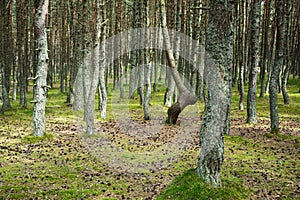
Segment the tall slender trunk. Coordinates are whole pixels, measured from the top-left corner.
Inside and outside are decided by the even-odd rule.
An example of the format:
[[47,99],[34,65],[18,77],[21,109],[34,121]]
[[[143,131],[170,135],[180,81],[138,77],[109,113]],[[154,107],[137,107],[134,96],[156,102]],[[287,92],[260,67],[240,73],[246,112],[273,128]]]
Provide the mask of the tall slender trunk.
[[260,0],[254,0],[252,4],[251,17],[252,18],[251,23],[251,35],[250,54],[251,58],[250,60],[249,81],[248,87],[247,106],[247,123],[257,123],[256,104],[257,79],[258,72],[259,52],[259,36],[260,30],[259,32],[260,6]]
[[1,29],[4,30],[2,34],[3,34],[1,39],[3,39],[3,47],[2,51],[4,51],[4,49],[8,49],[8,55],[3,54],[2,58],[0,59],[3,59],[2,68],[2,72],[0,75],[2,75],[2,99],[3,103],[1,108],[0,113],[4,113],[4,111],[11,108],[10,97],[9,99],[10,87],[11,68],[12,62],[11,63],[12,55],[11,53],[12,49],[12,40],[11,36],[12,37],[10,29],[11,25],[11,17],[12,13],[11,12],[11,7],[12,9],[11,3],[6,5],[4,2],[3,8],[1,8],[0,12],[3,12],[4,17],[1,19],[3,24],[2,25]]
[[[129,90],[129,94],[128,98],[133,100],[135,91],[137,80],[136,72],[137,68],[137,60],[138,50],[132,50],[130,54],[130,71]],[[132,49],[135,49],[137,45],[137,41],[136,37],[137,37],[134,31],[137,26],[137,21],[136,23],[137,15],[136,17],[138,7],[137,6],[137,1],[135,0],[133,1],[132,12],[131,27],[133,28],[131,36],[131,43]]]
[[83,74],[88,76],[88,80],[87,78],[83,83],[84,91],[84,119],[86,123],[86,133],[89,134],[94,134],[94,109],[95,97],[98,85],[99,79],[99,74],[100,68],[99,70],[100,60],[100,44],[101,28],[101,24],[102,20],[100,16],[100,3],[101,2],[97,1],[96,6],[96,33],[94,36],[93,41],[95,42],[92,50],[91,55],[87,56],[88,57],[84,59],[91,59],[91,64],[89,61],[85,62],[84,63],[84,68],[83,68],[85,72]]
[[34,99],[33,122],[33,128],[35,136],[43,136],[46,130],[45,113],[45,109],[47,97],[47,77],[48,57],[48,53],[47,36],[45,27],[46,17],[48,12],[48,8],[49,0],[39,0],[38,7],[36,12],[35,21],[35,40],[37,44],[37,58],[36,77],[34,77],[35,82],[34,87]]
[[[105,39],[106,25],[104,24],[101,28],[101,35],[100,40],[101,44],[100,49],[100,54],[101,56],[99,70],[99,85],[98,89],[99,93],[99,103],[100,117],[104,119],[106,118],[107,100],[108,100],[107,96],[107,92],[105,82],[105,71],[106,67],[105,48],[105,42],[103,42]],[[103,20],[106,19],[106,4],[103,4],[103,1],[101,1],[102,5],[102,9],[100,9],[100,16]]]
[[275,55],[276,45],[276,33],[277,35],[276,26],[276,21],[277,20],[273,19],[271,31],[270,36],[270,45],[268,57],[269,62],[268,63],[268,77],[266,85],[266,91],[267,95],[269,93],[270,85],[270,81],[273,68],[272,67],[274,64]]
[[288,1],[287,1],[284,6],[284,41],[283,45],[284,51],[283,68],[283,72],[281,80],[282,85],[281,90],[283,96],[284,102],[284,104],[288,105],[290,103],[290,99],[287,90],[287,83],[290,72],[290,65],[289,48],[290,50],[289,43],[290,45],[289,38],[289,25],[290,27],[289,15],[290,5]]
[[266,0],[264,4],[264,13],[262,29],[263,29],[262,36],[262,62],[260,79],[261,79],[260,93],[260,97],[264,97],[265,93],[265,83],[267,66],[270,61],[268,58],[269,46],[269,39],[268,34],[269,36],[270,15],[270,10],[271,12],[270,5],[270,0]]
[[272,69],[270,81],[270,108],[271,128],[271,132],[276,133],[278,133],[279,129],[279,123],[278,108],[277,87],[277,82],[279,78],[280,70],[282,66],[283,62],[283,33],[283,2],[280,0],[276,0],[275,2],[276,14],[276,23],[277,29],[276,40],[275,59],[274,64],[272,67]]
[[[145,50],[144,54],[145,62],[144,68],[145,78],[145,92],[143,108],[144,114],[144,120],[150,120],[151,115],[150,108],[151,88],[151,72],[152,67],[150,63],[150,50]],[[145,25],[144,25],[146,33],[145,34],[145,40],[146,46],[151,46],[150,41],[151,43],[150,34],[148,28],[150,25],[150,18],[149,20],[150,15],[150,11],[151,3],[147,3],[149,2],[145,0],[144,3],[144,14],[145,12],[144,19]]]

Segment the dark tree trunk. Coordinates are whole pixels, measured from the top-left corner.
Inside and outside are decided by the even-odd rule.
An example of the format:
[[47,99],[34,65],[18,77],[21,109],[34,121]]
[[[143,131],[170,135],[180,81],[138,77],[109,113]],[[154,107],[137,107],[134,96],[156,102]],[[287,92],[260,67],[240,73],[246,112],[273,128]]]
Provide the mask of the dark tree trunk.
[[290,50],[289,43],[289,21],[290,23],[289,16],[290,6],[289,1],[287,1],[284,6],[284,13],[285,17],[284,18],[284,42],[283,46],[284,50],[283,69],[283,72],[281,80],[282,85],[281,90],[283,97],[285,106],[286,104],[287,106],[290,102],[290,99],[287,90],[287,83],[290,72],[290,65],[289,48]]
[[252,4],[251,19],[252,17],[251,26],[251,35],[250,54],[251,58],[250,59],[249,81],[248,87],[247,106],[247,123],[257,123],[256,104],[257,79],[258,72],[259,52],[259,35],[260,31],[259,30],[260,8],[260,0],[254,0]]
[[279,125],[278,106],[277,89],[279,76],[280,74],[280,68],[282,67],[283,61],[283,8],[283,4],[282,0],[276,0],[275,2],[276,14],[276,23],[277,29],[276,40],[275,59],[271,74],[270,81],[269,89],[270,91],[270,108],[271,128],[271,132],[276,133],[278,133],[279,129]]
[[269,60],[268,61],[269,43],[269,39],[268,34],[269,36],[270,15],[270,0],[266,0],[264,4],[264,13],[262,31],[263,29],[262,36],[262,54],[261,65],[262,63],[260,75],[261,82],[260,93],[260,97],[264,97],[265,93],[265,84],[266,74],[266,70]]
[[[3,103],[0,112],[4,114],[5,110],[12,108],[11,107],[9,95],[10,91],[10,83],[11,71],[12,61],[11,63],[12,55],[9,53],[13,50],[9,49],[12,48],[12,41],[11,37],[12,37],[10,29],[11,25],[11,19],[10,21],[11,15],[11,3],[7,4],[3,3],[4,4],[0,11],[1,13],[2,11],[4,16],[1,20],[3,24],[1,25],[4,27],[0,27],[2,31],[1,31],[3,35],[1,39],[3,39],[3,46],[1,51],[3,51],[4,52],[2,58],[0,58],[1,59],[3,59],[2,64],[2,73],[0,73],[1,76],[2,74],[2,99]],[[8,49],[8,51],[6,54],[4,49]]]

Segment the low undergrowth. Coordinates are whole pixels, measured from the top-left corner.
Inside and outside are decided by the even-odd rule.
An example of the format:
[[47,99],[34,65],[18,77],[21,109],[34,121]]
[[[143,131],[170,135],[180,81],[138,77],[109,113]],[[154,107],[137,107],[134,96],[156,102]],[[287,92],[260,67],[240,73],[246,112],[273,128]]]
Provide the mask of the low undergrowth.
[[[50,89],[47,105],[47,134],[41,138],[32,137],[32,104],[25,108],[20,107],[17,102],[12,102],[12,109],[0,117],[0,199],[133,199],[280,199],[300,199],[300,162],[299,158],[300,148],[300,116],[300,95],[298,91],[298,82],[292,82],[289,88],[291,103],[287,107],[279,97],[279,109],[281,122],[279,134],[269,134],[269,117],[268,96],[258,99],[257,107],[259,119],[258,124],[245,124],[246,112],[237,110],[237,93],[234,89],[231,136],[225,136],[225,149],[224,162],[222,168],[222,188],[211,188],[200,180],[195,172],[197,157],[199,153],[199,137],[197,131],[201,124],[200,116],[203,112],[203,102],[199,102],[196,107],[192,107],[180,116],[178,125],[168,126],[163,123],[165,115],[167,109],[161,106],[163,87],[159,87],[160,92],[153,93],[151,108],[157,107],[162,110],[153,116],[153,120],[146,122],[141,120],[142,112],[137,99],[129,101],[130,122],[120,129],[121,120],[116,122],[116,116],[111,111],[112,104],[109,104],[108,116],[107,120],[98,120],[96,129],[99,134],[87,139],[95,141],[111,141],[110,144],[121,149],[122,153],[113,154],[109,163],[104,156],[109,154],[109,150],[101,154],[91,150],[92,145],[97,150],[98,143],[89,144],[82,136],[84,130],[78,117],[65,102],[65,95],[60,93],[58,89]],[[131,169],[127,166],[116,167],[117,159],[113,156],[120,156],[136,167]],[[125,133],[131,126],[139,127],[141,131],[145,131],[143,136]],[[180,131],[190,137],[183,138],[187,145],[174,143],[176,136]],[[175,146],[182,148],[176,156],[164,149]],[[146,154],[150,152],[160,153],[155,156]],[[151,129],[153,124],[161,128]],[[146,153],[145,157],[140,157],[142,153]],[[138,166],[139,162],[146,165]],[[28,97],[33,96],[29,92]]]

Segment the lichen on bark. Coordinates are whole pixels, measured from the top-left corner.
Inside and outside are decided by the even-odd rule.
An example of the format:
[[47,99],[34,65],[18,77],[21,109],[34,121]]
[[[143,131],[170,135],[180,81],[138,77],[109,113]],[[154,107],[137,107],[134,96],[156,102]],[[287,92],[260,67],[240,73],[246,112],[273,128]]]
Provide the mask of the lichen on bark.
[[201,150],[198,158],[197,167],[197,172],[200,177],[209,184],[213,186],[220,186],[221,184],[220,173],[223,160],[224,148],[224,134],[229,134],[230,126],[231,91],[232,83],[232,75],[231,70],[233,49],[232,48],[232,35],[231,25],[233,1],[227,0],[214,0],[210,2],[210,9],[208,25],[206,36],[206,54],[204,76],[205,77],[204,81],[208,90],[206,99],[205,100],[205,111],[200,131],[200,144]]

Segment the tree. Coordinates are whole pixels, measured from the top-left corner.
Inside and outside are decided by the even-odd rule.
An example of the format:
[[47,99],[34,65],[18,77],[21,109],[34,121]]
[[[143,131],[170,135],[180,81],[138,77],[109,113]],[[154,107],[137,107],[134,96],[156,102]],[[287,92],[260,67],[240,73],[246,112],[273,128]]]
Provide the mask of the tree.
[[169,65],[169,68],[177,87],[179,92],[179,96],[177,102],[171,106],[168,110],[168,114],[167,123],[172,124],[176,124],[179,115],[186,106],[195,104],[197,101],[197,99],[195,95],[187,89],[182,81],[180,76],[176,68],[175,58],[174,57],[170,42],[169,33],[168,34],[166,15],[165,5],[165,1],[161,0],[160,3],[161,3],[162,25],[162,31],[164,39],[164,43],[166,51],[167,60]]
[[283,1],[281,0],[277,0],[275,1],[276,23],[277,29],[276,38],[275,59],[274,64],[272,67],[269,89],[270,93],[270,110],[271,128],[271,132],[276,133],[279,131],[279,124],[278,107],[277,86],[277,82],[279,78],[280,70],[283,64],[283,48],[284,32],[283,25],[284,27],[283,20],[284,15],[283,10]]
[[35,17],[35,38],[37,45],[37,58],[36,77],[34,77],[34,101],[33,120],[34,136],[43,136],[45,133],[45,109],[47,97],[47,79],[48,55],[47,36],[45,27],[46,17],[48,12],[48,8],[49,0],[40,0],[37,5],[38,5]]
[[[84,100],[84,119],[86,123],[86,133],[89,134],[93,134],[94,132],[94,108],[95,96],[99,80],[99,76],[100,54],[100,46],[101,28],[102,18],[100,12],[100,5],[99,1],[96,1],[96,28],[95,30],[96,32],[93,39],[94,43],[94,46],[90,55],[86,57],[87,61],[87,62],[84,63],[83,71],[84,69],[84,75],[86,75],[89,77],[83,82]],[[88,61],[90,59],[91,59],[91,63]]]
[[233,1],[229,0],[210,0],[210,10],[206,35],[206,53],[205,81],[207,88],[207,96],[205,104],[205,111],[200,131],[200,143],[201,149],[197,164],[197,174],[208,183],[214,186],[218,186],[221,185],[220,174],[221,166],[223,161],[224,147],[224,134],[228,133],[229,129],[228,120],[231,103],[231,82],[232,76],[231,71],[233,47],[232,46],[232,35],[231,25],[233,5]]
[[236,35],[236,41],[235,46],[236,44],[236,49],[235,54],[237,54],[234,58],[236,62],[237,63],[235,64],[240,66],[235,68],[238,68],[238,89],[240,97],[239,100],[239,110],[244,110],[244,81],[245,57],[244,53],[245,47],[245,33],[244,35],[246,23],[244,9],[245,2],[240,0],[236,6],[237,14],[236,12],[236,17],[238,21]]
[[265,93],[265,83],[266,69],[268,61],[269,47],[269,35],[270,17],[270,11],[271,13],[270,4],[270,0],[266,0],[264,3],[264,10],[262,28],[262,35],[261,54],[262,54],[261,59],[261,65],[262,63],[260,75],[261,82],[260,93],[260,97],[264,97]]
[[[144,69],[145,77],[144,82],[145,80],[145,93],[143,106],[144,116],[144,120],[150,120],[150,108],[151,88],[151,68],[152,68],[150,64],[150,52],[149,50],[145,50],[144,53],[144,57],[145,61],[144,62],[145,64]],[[150,42],[150,36],[148,28],[150,25],[150,18],[149,20],[150,15],[150,11],[149,6],[150,8],[151,4],[148,4],[147,1],[144,1],[144,9],[143,9],[145,13],[144,17],[145,37],[145,41],[148,46]]]
[[[99,103],[100,117],[104,119],[106,118],[107,98],[107,94],[105,82],[105,71],[106,67],[105,48],[105,42],[103,42],[105,39],[106,26],[104,23],[102,27],[101,28],[101,33],[100,40],[101,44],[100,49],[101,60],[100,58],[99,81],[98,91],[99,95]],[[101,8],[100,10],[100,17],[104,18],[103,19],[103,22],[106,17],[106,4],[101,1],[102,10]]]
[[260,31],[259,27],[260,11],[260,0],[255,0],[252,2],[251,15],[251,34],[250,55],[250,60],[249,81],[248,87],[247,106],[247,123],[257,123],[256,104],[257,79],[258,72],[259,54],[259,35]]
[[[1,3],[1,7],[0,11],[2,15],[1,22],[0,26],[2,31],[0,40],[2,40],[2,50],[3,52],[1,57],[0,58],[2,60],[0,63],[0,71],[2,70],[2,72],[0,72],[2,82],[2,99],[3,103],[0,112],[1,113],[3,114],[6,110],[11,108],[10,100],[9,96],[10,88],[10,80],[12,60],[13,57],[12,52],[12,45],[13,43],[11,37],[12,39],[12,35],[11,27],[12,29],[11,19],[12,15],[11,11],[12,7],[12,2],[2,1]],[[4,49],[8,49],[8,53],[4,53]]]

